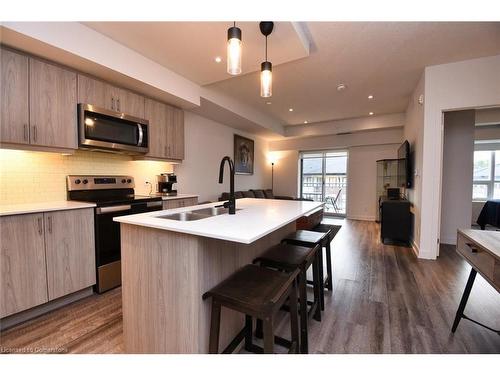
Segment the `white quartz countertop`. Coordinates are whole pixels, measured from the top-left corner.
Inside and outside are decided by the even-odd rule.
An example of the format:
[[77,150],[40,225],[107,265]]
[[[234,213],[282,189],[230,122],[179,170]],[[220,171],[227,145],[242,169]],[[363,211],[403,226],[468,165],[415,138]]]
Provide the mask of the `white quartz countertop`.
[[323,203],[319,202],[283,200],[245,198],[236,200],[236,215],[225,214],[192,221],[181,221],[159,218],[161,216],[221,205],[223,202],[217,202],[194,206],[168,210],[148,212],[148,213],[116,217],[115,221],[122,223],[154,228],[241,243],[249,244],[290,223],[303,216],[308,216],[322,207]]
[[167,200],[185,199],[188,198],[198,198],[199,196],[200,195],[192,194],[178,194],[174,196],[167,196],[156,193],[157,194],[152,194],[152,196],[160,196],[164,201]]
[[90,203],[74,201],[56,201],[54,202],[47,202],[29,203],[6,205],[0,205],[0,216],[14,215],[36,213],[52,211],[68,210],[75,209],[88,208],[92,208],[97,205]]

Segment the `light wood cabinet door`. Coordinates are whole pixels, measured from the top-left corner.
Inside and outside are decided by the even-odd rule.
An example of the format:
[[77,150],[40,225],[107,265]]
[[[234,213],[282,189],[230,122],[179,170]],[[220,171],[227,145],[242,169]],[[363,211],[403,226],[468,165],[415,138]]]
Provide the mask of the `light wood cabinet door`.
[[78,103],[89,104],[108,109],[111,109],[111,101],[107,100],[106,93],[106,85],[104,82],[79,74],[78,77]]
[[95,259],[94,220],[93,209],[79,209],[65,211],[49,212],[44,214],[46,239],[48,297],[51,300],[75,292],[95,284]]
[[30,214],[26,215],[17,215],[0,217],[1,247],[1,256],[0,317],[4,317],[44,303],[48,301],[46,271],[46,262],[44,242],[43,214]]
[[28,95],[28,57],[16,53],[5,49],[0,49],[0,111],[0,142],[29,144],[29,118]]
[[30,58],[30,123],[31,127],[30,136],[31,143],[42,146],[77,149],[77,80],[76,73],[51,64],[46,63],[36,59]]
[[171,152],[170,157],[174,159],[178,159],[180,160],[184,159],[185,154],[184,147],[184,110],[177,108],[173,108],[171,131],[170,137],[169,137],[171,145]]
[[167,149],[166,145],[167,139],[167,130],[169,119],[169,114],[167,106],[160,102],[148,98],[145,101],[145,117],[149,122],[148,132],[149,142],[149,151],[147,156],[157,158],[167,158]]
[[198,204],[198,198],[194,197],[195,198],[188,198],[172,199],[163,201],[163,208],[164,210],[177,208],[193,206]]
[[142,96],[128,90],[123,89],[119,89],[117,99],[118,111],[133,116],[144,119],[145,98]]

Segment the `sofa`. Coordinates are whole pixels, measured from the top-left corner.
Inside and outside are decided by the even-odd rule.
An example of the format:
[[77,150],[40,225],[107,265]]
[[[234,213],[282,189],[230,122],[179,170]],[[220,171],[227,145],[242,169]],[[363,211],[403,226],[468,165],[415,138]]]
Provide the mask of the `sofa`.
[[[289,196],[280,196],[274,195],[272,189],[252,189],[245,191],[235,191],[235,199],[248,198],[274,199],[289,200],[311,201],[313,200],[309,199],[296,198]],[[225,201],[229,199],[229,192],[225,192],[219,197],[219,201]]]

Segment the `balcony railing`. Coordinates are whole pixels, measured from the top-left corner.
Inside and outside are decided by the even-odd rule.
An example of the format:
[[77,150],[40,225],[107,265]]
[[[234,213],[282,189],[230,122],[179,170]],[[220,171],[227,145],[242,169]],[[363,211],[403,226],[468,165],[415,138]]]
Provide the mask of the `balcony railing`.
[[[302,192],[302,197],[305,198],[320,202],[325,202],[325,212],[329,213],[342,215],[346,213],[346,199],[347,177],[344,175],[326,176],[327,180],[324,185],[324,194],[323,196],[322,175],[303,175]],[[333,179],[336,180],[332,182],[328,181]]]

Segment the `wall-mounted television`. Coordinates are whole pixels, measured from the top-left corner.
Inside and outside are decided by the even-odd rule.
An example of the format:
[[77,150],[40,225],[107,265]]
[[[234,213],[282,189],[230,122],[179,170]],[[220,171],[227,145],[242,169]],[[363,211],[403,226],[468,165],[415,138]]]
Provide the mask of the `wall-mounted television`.
[[412,172],[410,156],[410,145],[406,139],[398,149],[398,187],[412,188]]

